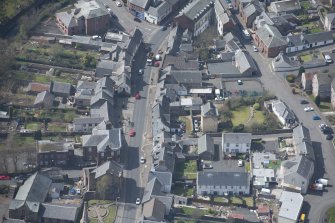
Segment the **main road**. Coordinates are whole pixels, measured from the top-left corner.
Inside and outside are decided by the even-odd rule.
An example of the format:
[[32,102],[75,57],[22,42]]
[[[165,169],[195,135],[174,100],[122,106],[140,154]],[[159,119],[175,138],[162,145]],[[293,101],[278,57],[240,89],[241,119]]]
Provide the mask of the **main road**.
[[[312,112],[306,112],[303,110],[305,106],[300,104],[300,100],[306,98],[297,94],[293,95],[291,89],[285,80],[285,76],[284,73],[275,73],[270,69],[271,59],[263,57],[261,54],[254,52],[251,45],[246,45],[246,47],[255,60],[262,75],[260,79],[267,90],[274,94],[280,99],[285,102],[290,109],[295,113],[301,123],[309,129],[311,138],[316,158],[314,178],[316,179],[322,177],[330,179],[330,185],[335,185],[335,153],[333,145],[331,141],[326,140],[326,137],[321,132],[318,126],[321,123],[328,123],[320,111],[314,103],[315,102],[309,101],[316,111]],[[308,191],[304,198],[305,204],[302,211],[308,214],[308,222],[315,223],[323,222],[322,219],[326,211],[330,206],[335,205],[335,187],[328,187],[322,192],[318,192]],[[323,118],[319,121],[312,120],[312,117],[316,114]],[[324,68],[320,68],[322,71]]]

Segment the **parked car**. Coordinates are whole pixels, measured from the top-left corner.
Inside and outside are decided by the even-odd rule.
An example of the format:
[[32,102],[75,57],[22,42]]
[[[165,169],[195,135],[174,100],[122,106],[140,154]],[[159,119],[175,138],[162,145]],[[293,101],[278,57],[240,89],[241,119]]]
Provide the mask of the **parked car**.
[[144,164],[146,161],[144,157],[142,156],[141,155],[140,162],[142,164]]
[[116,1],[116,5],[119,7],[122,7],[122,5],[120,1]]
[[333,134],[334,133],[332,128],[331,128],[327,126],[322,129],[323,134]]
[[135,99],[138,100],[142,99],[141,98],[141,96],[139,92],[138,91],[135,95]]
[[135,203],[137,204],[135,205],[140,205],[141,203],[140,198],[137,198]]
[[144,73],[143,69],[139,69],[138,75],[143,75]]
[[327,140],[332,140],[333,139],[333,135],[332,134],[328,134],[326,137]]
[[0,175],[0,180],[10,180],[11,179],[10,176],[4,175]]
[[315,120],[321,120],[320,116],[316,115],[314,115],[312,119]]
[[238,160],[238,167],[243,167],[244,163],[243,160]]
[[303,109],[305,110],[303,111],[307,112],[314,111],[314,108],[312,107],[307,107]]
[[134,21],[139,22],[141,22],[141,19],[137,18],[139,17],[134,17]]
[[258,48],[254,45],[253,46],[253,50],[254,52],[258,52]]
[[162,31],[164,31],[168,28],[165,26],[161,26],[160,29]]
[[302,100],[301,99],[300,104],[308,104],[310,103],[306,100]]
[[238,85],[242,85],[243,84],[242,80],[239,80],[237,81]]
[[329,56],[331,55],[325,55],[324,58],[326,63],[332,63],[333,61],[331,57]]
[[131,129],[130,130],[128,134],[130,137],[134,137],[136,134],[135,128],[134,130],[133,128]]

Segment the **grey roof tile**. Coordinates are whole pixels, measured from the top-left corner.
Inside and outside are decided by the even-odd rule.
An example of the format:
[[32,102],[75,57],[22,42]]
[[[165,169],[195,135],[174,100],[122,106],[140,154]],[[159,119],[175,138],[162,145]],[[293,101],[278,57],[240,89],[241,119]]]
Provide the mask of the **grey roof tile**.
[[249,186],[250,182],[250,177],[249,173],[241,172],[212,172],[206,171],[208,172],[198,172],[197,175],[197,185],[206,186],[214,186],[212,185],[221,186]]

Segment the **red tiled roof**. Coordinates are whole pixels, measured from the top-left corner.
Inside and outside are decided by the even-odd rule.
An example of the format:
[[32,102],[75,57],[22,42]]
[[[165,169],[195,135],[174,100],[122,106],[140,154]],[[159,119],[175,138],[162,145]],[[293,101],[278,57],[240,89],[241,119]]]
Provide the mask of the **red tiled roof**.
[[267,214],[271,211],[270,210],[269,206],[265,205],[259,205],[257,211],[257,213],[262,214]]
[[50,84],[44,84],[35,82],[31,82],[33,83],[30,83],[28,87],[28,91],[37,92],[49,91],[50,86],[48,85]]

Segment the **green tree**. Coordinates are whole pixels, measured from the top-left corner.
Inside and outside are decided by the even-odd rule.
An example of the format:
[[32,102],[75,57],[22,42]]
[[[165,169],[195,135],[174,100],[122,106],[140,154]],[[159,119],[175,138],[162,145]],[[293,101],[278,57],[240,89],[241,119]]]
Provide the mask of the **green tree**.
[[260,110],[260,104],[259,103],[256,103],[253,105],[253,109],[256,110]]
[[314,101],[317,106],[319,107],[321,103],[321,100],[319,95],[316,96]]
[[299,68],[298,75],[299,76],[303,75],[301,74],[305,72],[305,68],[302,66]]

